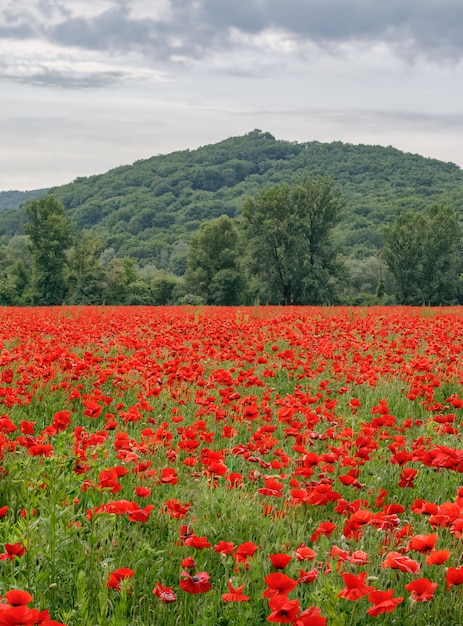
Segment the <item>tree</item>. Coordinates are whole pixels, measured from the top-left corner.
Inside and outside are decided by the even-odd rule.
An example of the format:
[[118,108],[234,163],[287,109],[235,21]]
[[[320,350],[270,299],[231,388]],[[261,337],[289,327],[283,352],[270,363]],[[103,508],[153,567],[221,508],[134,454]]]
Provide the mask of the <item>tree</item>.
[[459,286],[459,276],[461,268],[461,253],[462,231],[456,211],[450,206],[434,204],[429,211],[427,223],[427,230],[424,243],[423,278],[423,301],[431,305],[444,304],[455,304],[457,299]]
[[242,223],[243,233],[248,245],[250,271],[258,277],[261,293],[266,301],[286,304],[318,304],[334,301],[336,281],[342,275],[342,267],[331,239],[332,230],[339,218],[343,204],[340,193],[329,176],[317,179],[306,178],[293,185],[281,184],[262,191],[245,202],[242,211]]
[[215,305],[234,305],[242,302],[245,285],[243,274],[239,261],[238,234],[234,221],[225,214],[218,218],[202,224],[197,234],[192,237],[188,253],[188,265],[185,277],[186,288],[190,293],[201,297],[206,304]]
[[178,285],[179,281],[178,277],[166,271],[161,271],[151,281],[151,289],[153,304],[163,306],[171,304],[175,287]]
[[73,304],[86,304],[90,305],[102,303],[108,283],[108,278],[107,271],[100,262],[98,257],[102,251],[102,242],[90,231],[85,230],[80,232],[72,247],[68,250],[67,257],[67,302]]
[[31,264],[31,256],[29,246],[29,238],[24,235],[16,235],[9,240],[7,245],[0,245],[0,304],[5,305],[17,305],[30,304],[28,297],[28,293],[32,269]]
[[400,304],[422,304],[422,286],[424,247],[426,228],[426,217],[418,211],[405,211],[397,217],[395,221],[385,229],[384,240],[383,257],[395,280],[395,294]]
[[349,257],[344,260],[348,278],[342,286],[341,293],[343,303],[357,306],[373,304],[389,303],[393,289],[393,278],[387,266],[379,254],[376,256],[369,256],[365,258],[357,258]]
[[66,284],[64,275],[66,263],[66,251],[72,245],[74,229],[73,223],[65,216],[64,206],[50,194],[41,198],[28,202],[25,207],[26,213],[29,221],[25,226],[25,232],[29,236],[32,258],[32,299],[34,304],[47,305],[55,305],[60,304],[64,301],[66,290]]
[[396,296],[400,304],[415,305],[427,304],[432,305],[455,303],[457,299],[460,263],[459,247],[461,243],[462,234],[457,215],[452,207],[434,204],[426,215],[417,211],[407,211],[398,216],[394,222],[385,229],[383,255],[386,263],[395,279]]
[[149,288],[147,284],[138,273],[138,266],[135,260],[129,257],[115,258],[110,261],[107,268],[107,274],[108,280],[107,291],[105,295],[105,303],[113,305],[134,305],[151,304],[151,296]]

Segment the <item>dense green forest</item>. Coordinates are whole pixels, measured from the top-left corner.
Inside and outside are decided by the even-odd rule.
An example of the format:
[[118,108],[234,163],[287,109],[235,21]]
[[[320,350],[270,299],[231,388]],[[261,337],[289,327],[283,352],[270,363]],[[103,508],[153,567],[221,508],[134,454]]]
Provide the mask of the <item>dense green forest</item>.
[[[123,263],[131,276],[120,280],[138,284],[128,301],[190,300],[209,301],[214,297],[204,294],[194,281],[192,251],[202,226],[225,215],[237,229],[235,246],[245,266],[234,269],[244,276],[251,263],[243,237],[245,232],[241,226],[245,203],[265,190],[298,184],[302,180],[330,179],[343,199],[329,233],[330,246],[337,251],[339,283],[326,300],[359,303],[406,301],[433,301],[425,287],[415,290],[413,297],[399,288],[393,264],[384,249],[391,246],[386,237],[404,212],[418,213],[426,220],[437,207],[450,207],[461,218],[463,207],[463,172],[457,165],[402,152],[392,147],[313,142],[301,143],[276,140],[270,133],[256,130],[240,137],[233,137],[216,144],[154,157],[116,168],[104,174],[77,179],[69,184],[50,190],[79,235],[68,252],[68,278],[75,287],[77,279],[70,268],[69,259],[76,255],[76,245],[91,248],[93,267],[98,262],[100,285],[109,284],[108,271],[121,274]],[[12,210],[11,204],[19,192],[0,193],[0,259],[10,294],[7,299],[25,305],[32,297],[26,274],[33,264],[29,239],[23,230],[29,219],[26,202]],[[247,302],[258,297],[271,301],[276,299],[274,290],[259,288],[257,271],[241,286],[240,299]],[[74,290],[69,286],[63,298],[88,300],[89,296]],[[457,283],[441,303],[460,300]],[[460,241],[450,246],[455,255]],[[166,290],[159,295],[159,280]],[[420,265],[421,281],[425,281],[424,270]],[[44,192],[31,192],[37,198]],[[16,201],[27,200],[18,195]],[[183,284],[190,277],[190,285]]]
[[12,190],[8,191],[0,191],[0,212],[7,211],[12,211],[18,208],[20,205],[29,200],[41,197],[49,191],[49,188],[37,189],[39,190],[23,191]]

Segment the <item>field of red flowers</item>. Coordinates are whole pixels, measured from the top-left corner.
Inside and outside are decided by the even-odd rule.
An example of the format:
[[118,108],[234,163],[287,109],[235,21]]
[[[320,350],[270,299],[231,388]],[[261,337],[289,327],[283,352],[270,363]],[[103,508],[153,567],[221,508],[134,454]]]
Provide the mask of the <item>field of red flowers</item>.
[[143,626],[147,624],[217,626],[275,623],[308,626],[378,623],[446,626],[463,623],[463,309],[414,308],[129,308],[66,307],[46,309],[0,309],[0,625]]

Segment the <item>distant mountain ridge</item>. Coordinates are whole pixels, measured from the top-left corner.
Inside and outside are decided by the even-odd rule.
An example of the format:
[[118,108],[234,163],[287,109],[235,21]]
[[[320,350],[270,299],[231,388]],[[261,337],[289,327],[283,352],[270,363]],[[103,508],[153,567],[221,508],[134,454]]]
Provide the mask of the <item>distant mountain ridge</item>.
[[[104,174],[78,178],[71,183],[50,190],[64,205],[67,213],[80,228],[94,231],[117,256],[132,256],[142,265],[150,265],[180,273],[182,269],[177,266],[184,257],[190,236],[203,222],[224,214],[233,217],[239,217],[241,207],[246,198],[267,187],[309,175],[315,177],[330,175],[342,190],[346,205],[342,219],[336,230],[336,238],[346,255],[361,258],[375,255],[381,244],[381,228],[406,209],[425,210],[434,203],[449,204],[463,215],[463,171],[457,165],[404,152],[391,147],[356,145],[339,142],[323,143],[316,141],[301,143],[278,140],[270,133],[255,130],[243,136],[234,137],[193,150],[185,150],[157,156],[113,169]],[[22,232],[25,216],[24,209],[6,210],[0,211],[0,240],[4,243],[14,235]]]
[[34,199],[46,194],[49,190],[49,188],[26,191],[13,190],[5,191],[0,191],[0,212],[2,211],[15,210],[23,203],[29,200]]

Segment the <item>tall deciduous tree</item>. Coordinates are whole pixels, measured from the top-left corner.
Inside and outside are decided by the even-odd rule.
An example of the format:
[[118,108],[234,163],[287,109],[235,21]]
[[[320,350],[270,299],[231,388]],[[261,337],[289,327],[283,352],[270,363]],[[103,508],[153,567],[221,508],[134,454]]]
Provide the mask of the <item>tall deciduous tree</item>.
[[217,305],[226,305],[241,304],[243,295],[244,283],[243,276],[239,261],[238,233],[233,220],[224,215],[216,219],[203,223],[197,234],[192,237],[188,253],[188,265],[185,277],[185,281],[187,288],[191,293],[201,297],[206,304]]
[[98,257],[102,250],[103,245],[99,238],[89,231],[79,231],[72,247],[67,252],[67,302],[74,304],[99,304],[104,300],[109,281],[106,270],[99,261]]
[[246,201],[242,210],[242,227],[248,246],[251,272],[257,276],[264,299],[270,302],[280,302],[284,304],[317,304],[334,301],[336,280],[342,274],[342,267],[331,239],[332,230],[339,218],[343,204],[340,192],[329,177],[308,178],[293,185],[283,184],[264,190]]
[[395,296],[400,304],[422,304],[422,286],[424,251],[424,243],[426,235],[426,220],[425,215],[417,211],[405,211],[399,215],[393,223],[385,229],[384,240],[383,257],[395,280]]
[[73,224],[65,215],[64,206],[50,194],[39,199],[33,200],[26,204],[25,210],[29,221],[25,226],[25,232],[29,236],[30,242],[33,266],[32,285],[32,299],[35,304],[48,305],[55,305],[63,303],[66,292],[65,270],[67,249],[72,245],[74,228]]
[[458,296],[459,282],[459,277],[462,266],[461,257],[462,231],[456,211],[451,206],[434,204],[429,210],[427,222],[427,230],[424,245],[425,250],[423,264],[423,298],[424,302],[435,305],[440,304],[455,304]]
[[407,211],[398,216],[396,220],[385,229],[383,256],[395,280],[397,298],[400,304],[417,305],[425,304],[435,305],[456,303],[458,295],[459,274],[461,265],[459,250],[462,238],[462,233],[457,214],[454,209],[448,206],[434,204],[426,215],[417,211]]

